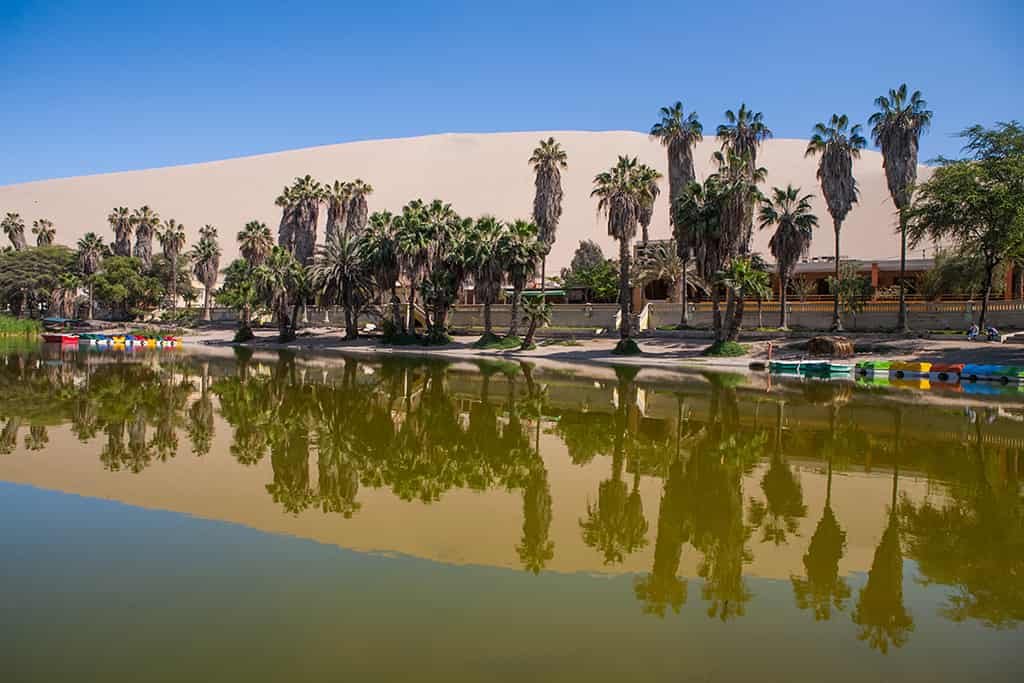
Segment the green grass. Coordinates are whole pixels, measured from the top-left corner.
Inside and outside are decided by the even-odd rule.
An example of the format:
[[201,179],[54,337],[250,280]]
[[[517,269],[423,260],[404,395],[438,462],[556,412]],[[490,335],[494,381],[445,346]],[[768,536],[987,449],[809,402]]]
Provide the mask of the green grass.
[[0,315],[0,336],[15,336],[22,335],[27,336],[41,333],[42,328],[40,322],[36,320],[16,318],[4,315]]
[[716,342],[702,351],[702,356],[717,357],[737,357],[747,355],[748,349],[744,345],[731,341],[726,341],[722,342]]
[[133,335],[147,337],[182,336],[188,332],[182,327],[167,328],[145,327],[139,327],[128,330],[128,334]]
[[613,354],[626,356],[637,355],[643,353],[633,338],[627,338],[619,341],[612,351]]
[[549,338],[540,342],[540,346],[555,346],[578,347],[583,345],[575,339],[572,338],[568,339],[559,339]]
[[519,349],[522,345],[522,339],[517,336],[498,337],[494,334],[489,337],[485,335],[473,344],[474,348],[482,349],[501,350]]

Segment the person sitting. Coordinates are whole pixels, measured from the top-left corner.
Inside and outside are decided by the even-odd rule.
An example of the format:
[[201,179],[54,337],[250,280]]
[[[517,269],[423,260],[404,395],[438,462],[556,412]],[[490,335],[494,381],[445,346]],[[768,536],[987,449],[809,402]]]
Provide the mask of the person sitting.
[[971,341],[976,341],[977,337],[979,333],[979,328],[977,324],[972,324],[967,332],[968,340]]
[[993,326],[988,326],[986,330],[987,337],[988,341],[1000,341],[1000,335],[997,329]]

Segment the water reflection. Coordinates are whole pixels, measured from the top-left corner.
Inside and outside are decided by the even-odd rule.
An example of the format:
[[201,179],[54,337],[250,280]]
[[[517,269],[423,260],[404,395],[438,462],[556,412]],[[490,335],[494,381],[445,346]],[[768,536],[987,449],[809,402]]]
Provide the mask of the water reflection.
[[[55,353],[0,351],[0,454],[45,460],[53,431],[66,428],[110,473],[139,473],[179,457],[208,458],[226,452],[245,471],[270,463],[266,494],[286,515],[324,514],[342,520],[375,515],[376,491],[418,505],[442,505],[454,491],[508,492],[521,501],[521,529],[506,547],[524,570],[539,575],[555,560],[565,540],[554,533],[553,454],[557,445],[573,471],[602,470],[582,507],[572,512],[576,532],[599,566],[613,572],[636,557],[648,558],[649,571],[633,574],[632,591],[643,612],[664,618],[681,612],[699,591],[700,608],[713,620],[741,619],[757,598],[749,580],[755,556],[794,547],[800,566],[787,574],[794,606],[818,622],[844,617],[868,646],[883,654],[907,644],[921,615],[906,606],[904,579],[948,589],[933,612],[945,619],[1013,629],[1024,616],[1024,515],[1019,477],[1023,433],[1012,409],[990,423],[960,409],[908,405],[855,392],[846,385],[815,383],[765,394],[746,386],[742,376],[711,374],[671,387],[643,381],[634,368],[585,379],[542,372],[522,363],[484,362],[473,368],[410,360],[314,362],[291,354],[256,358],[247,350],[227,359],[153,353],[128,357],[59,351]],[[888,505],[840,519],[833,502],[837,486],[889,486]],[[842,569],[849,555],[847,528],[878,520],[871,563]],[[901,476],[916,482],[913,494],[901,491]],[[644,485],[657,487],[645,508]]]

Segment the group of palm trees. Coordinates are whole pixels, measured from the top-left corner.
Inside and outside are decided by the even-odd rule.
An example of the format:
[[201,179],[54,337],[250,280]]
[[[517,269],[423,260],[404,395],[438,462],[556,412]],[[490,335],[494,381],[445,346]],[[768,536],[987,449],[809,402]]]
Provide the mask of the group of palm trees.
[[[8,212],[0,222],[0,227],[11,243],[12,247],[15,251],[24,251],[27,247],[25,232],[26,225],[23,218],[17,212]],[[52,221],[44,217],[33,221],[31,231],[36,236],[37,246],[41,247],[52,246],[56,232]]]

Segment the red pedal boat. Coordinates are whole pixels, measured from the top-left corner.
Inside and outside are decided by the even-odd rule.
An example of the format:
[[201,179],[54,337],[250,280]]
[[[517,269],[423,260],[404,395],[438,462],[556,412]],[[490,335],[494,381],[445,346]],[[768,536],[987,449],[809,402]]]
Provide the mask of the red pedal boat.
[[42,336],[44,342],[47,343],[72,344],[77,344],[79,339],[78,335],[74,334],[58,333],[44,333]]

